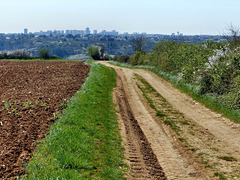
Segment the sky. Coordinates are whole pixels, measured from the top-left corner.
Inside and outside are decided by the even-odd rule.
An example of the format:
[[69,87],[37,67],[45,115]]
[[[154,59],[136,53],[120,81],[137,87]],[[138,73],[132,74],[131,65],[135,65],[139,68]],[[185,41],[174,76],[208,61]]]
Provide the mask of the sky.
[[1,4],[0,13],[0,33],[22,33],[24,28],[28,28],[29,32],[34,32],[50,30],[62,30],[73,29],[82,30],[88,27],[93,31],[95,29],[99,31],[106,30],[116,30],[121,33],[126,32],[132,33],[135,32],[141,33],[168,34],[180,32],[186,35],[221,35],[227,33],[227,27],[231,24],[236,27],[240,27],[240,9],[240,0],[152,0],[66,0],[0,0]]

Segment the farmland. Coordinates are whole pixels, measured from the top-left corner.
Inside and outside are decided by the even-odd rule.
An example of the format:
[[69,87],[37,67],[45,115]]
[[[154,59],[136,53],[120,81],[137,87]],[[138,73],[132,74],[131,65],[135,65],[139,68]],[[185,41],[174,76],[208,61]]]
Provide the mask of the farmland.
[[50,126],[62,112],[68,101],[81,87],[89,73],[90,67],[82,62],[47,61],[43,62],[15,61],[0,61],[0,134],[0,177],[8,178],[23,174],[25,172],[22,168],[29,160],[39,140],[43,139]]
[[106,62],[94,63],[91,67],[80,62],[62,61],[1,61],[1,112],[0,116],[1,140],[0,148],[1,157],[0,178],[5,179],[21,178],[25,180],[30,179],[236,179],[240,177],[239,170],[240,165],[239,148],[239,124],[230,120],[226,117],[211,110],[179,90],[172,84],[160,77],[156,74],[145,69],[125,68],[112,65]]

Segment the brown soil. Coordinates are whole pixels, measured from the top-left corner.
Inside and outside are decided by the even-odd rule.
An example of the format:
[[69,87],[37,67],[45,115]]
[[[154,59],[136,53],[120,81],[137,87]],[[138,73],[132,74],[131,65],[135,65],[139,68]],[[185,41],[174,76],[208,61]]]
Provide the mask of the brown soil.
[[28,162],[37,144],[38,140],[43,139],[51,124],[61,112],[67,102],[80,88],[88,74],[91,66],[84,65],[83,62],[50,62],[46,61],[36,62],[29,62],[23,61],[19,62],[13,61],[0,61],[0,179],[9,179],[24,174],[24,163]]
[[[154,177],[154,173],[150,173],[152,169],[163,171],[167,179],[217,179],[221,178],[234,179],[240,178],[240,125],[236,124],[216,113],[210,110],[175,88],[169,83],[164,80],[153,73],[146,70],[121,68],[103,62],[104,64],[115,68],[118,78],[118,82],[115,94],[116,102],[118,106],[120,122],[124,145],[126,149],[126,155],[130,168],[129,179],[136,179],[136,177],[143,179],[147,178],[158,179],[160,177]],[[138,88],[139,83],[134,74],[138,74],[153,87],[158,95],[148,94],[157,110],[164,112],[166,114],[164,118],[156,116],[156,111],[150,108],[143,95],[142,91]],[[146,152],[150,152],[154,158],[149,161],[154,162],[150,168],[144,158]],[[148,150],[141,152],[141,142],[149,144]],[[175,123],[177,130],[166,124],[165,120],[170,120]],[[137,133],[135,129],[141,130],[142,134]],[[135,169],[136,165],[141,170],[140,172]],[[133,159],[139,159],[134,163]]]

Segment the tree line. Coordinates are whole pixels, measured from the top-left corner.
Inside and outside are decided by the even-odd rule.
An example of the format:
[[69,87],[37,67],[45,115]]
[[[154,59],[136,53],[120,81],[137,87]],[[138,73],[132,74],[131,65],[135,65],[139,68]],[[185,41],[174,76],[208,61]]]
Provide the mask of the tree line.
[[30,53],[26,51],[22,50],[17,50],[8,52],[4,51],[5,52],[0,52],[0,59],[21,59],[19,60],[24,59],[24,60],[33,59],[61,59],[61,57],[54,55],[51,54],[49,49],[48,49],[44,47],[44,48],[39,49],[38,52],[38,56],[34,56]]

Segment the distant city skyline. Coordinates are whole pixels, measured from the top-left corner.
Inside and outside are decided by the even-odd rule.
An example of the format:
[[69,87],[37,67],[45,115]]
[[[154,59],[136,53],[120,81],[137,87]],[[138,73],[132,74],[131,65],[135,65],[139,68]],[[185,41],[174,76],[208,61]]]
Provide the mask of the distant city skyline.
[[43,0],[39,1],[25,0],[9,0],[1,2],[2,8],[0,12],[1,22],[0,33],[24,33],[23,29],[28,28],[30,32],[36,32],[41,30],[45,31],[50,30],[85,29],[85,27],[100,31],[105,30],[110,31],[114,29],[120,33],[127,32],[131,34],[134,32],[153,34],[165,34],[169,35],[179,32],[189,35],[199,35],[203,34],[212,35],[220,35],[226,32],[226,27],[230,24],[240,28],[240,20],[239,22],[240,13],[239,9],[240,5],[240,1],[232,0],[204,0],[200,1],[184,0],[148,0],[124,0],[118,1],[104,0],[100,1],[96,0],[89,1],[69,0]]
[[[29,31],[29,29],[24,27],[23,32],[11,33],[1,33],[6,35],[9,34],[21,34],[28,35],[26,34],[44,35],[55,35],[53,34],[60,35],[65,35],[69,34],[76,35],[90,35],[88,34],[97,35],[110,35],[114,36],[123,35],[135,35],[139,34],[139,35],[143,34],[147,35],[149,33],[143,32],[135,32],[131,33],[127,32],[121,33],[115,30],[109,30],[111,31],[104,30],[100,31],[96,30],[97,29],[91,30],[88,26],[85,30],[73,29],[75,30],[70,29],[62,30],[47,30],[45,31],[41,30],[34,32]],[[176,32],[169,34],[172,36],[183,36],[183,33],[178,31],[178,32],[174,33]],[[170,35],[168,34],[157,34],[160,35]],[[150,33],[149,35],[151,35]]]
[[[67,34],[78,35],[76,34],[85,35],[94,34],[111,35],[119,35],[119,32],[115,30],[108,31],[106,30],[99,31],[97,30],[92,30],[88,27],[87,26],[85,30],[74,29],[58,30],[49,30],[45,31],[41,30],[36,32],[29,32],[29,34],[39,34],[39,35],[43,34],[47,35],[54,34]],[[26,27],[23,31],[25,32],[22,34],[28,34],[28,30]]]

